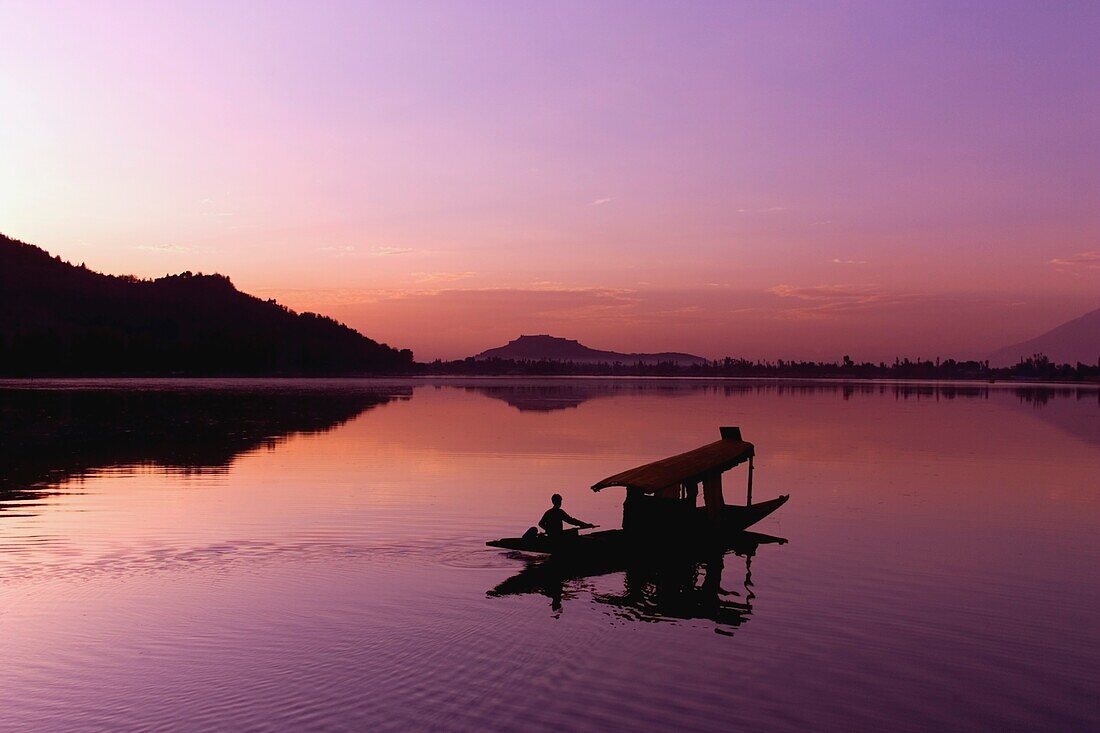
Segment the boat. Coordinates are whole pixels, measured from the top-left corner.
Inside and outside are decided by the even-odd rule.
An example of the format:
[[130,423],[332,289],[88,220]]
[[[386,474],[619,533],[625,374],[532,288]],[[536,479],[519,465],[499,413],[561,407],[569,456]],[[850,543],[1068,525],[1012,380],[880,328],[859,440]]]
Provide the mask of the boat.
[[[652,462],[615,474],[591,485],[595,493],[614,486],[626,489],[622,528],[601,530],[582,534],[578,529],[553,535],[529,533],[521,537],[507,537],[487,542],[489,547],[556,556],[613,556],[620,553],[635,555],[641,552],[681,553],[693,555],[719,553],[744,531],[771,514],[789,500],[789,494],[753,504],[752,497],[755,449],[752,443],[743,440],[739,427],[721,427],[719,440],[687,452]],[[746,462],[748,466],[746,504],[726,505],[722,491],[722,474]],[[702,505],[697,504],[701,492],[703,500]]]

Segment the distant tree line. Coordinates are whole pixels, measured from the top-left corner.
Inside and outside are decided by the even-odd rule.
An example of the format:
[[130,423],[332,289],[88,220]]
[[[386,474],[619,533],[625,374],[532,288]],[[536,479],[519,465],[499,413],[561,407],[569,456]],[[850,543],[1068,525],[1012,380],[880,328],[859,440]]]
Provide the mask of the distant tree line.
[[454,361],[439,360],[419,366],[419,372],[427,374],[565,376],[569,375],[616,376],[747,377],[890,379],[1006,380],[1088,382],[1100,381],[1100,364],[1056,364],[1042,354],[1037,354],[1009,367],[991,367],[988,361],[943,359],[927,360],[895,359],[892,363],[855,362],[847,356],[839,362],[792,361],[788,360],[754,361],[729,357],[695,365],[680,365],[674,362],[652,364],[636,363],[578,363],[543,360],[479,359],[470,358]]

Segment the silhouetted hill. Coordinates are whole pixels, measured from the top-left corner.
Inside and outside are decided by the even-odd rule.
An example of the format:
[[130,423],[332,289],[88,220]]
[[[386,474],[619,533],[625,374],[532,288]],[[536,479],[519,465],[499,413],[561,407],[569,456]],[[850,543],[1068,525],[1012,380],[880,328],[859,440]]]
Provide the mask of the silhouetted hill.
[[0,375],[170,375],[350,374],[405,371],[412,363],[412,352],[383,345],[332,319],[311,313],[298,314],[271,300],[265,301],[238,291],[226,276],[185,273],[151,280],[100,274],[53,257],[40,248],[0,235]]
[[1053,329],[1033,339],[997,350],[990,357],[990,362],[997,366],[1013,364],[1025,358],[1038,354],[1045,354],[1052,362],[1074,364],[1079,362],[1084,364],[1097,365],[1100,361],[1100,308]]
[[592,349],[576,341],[547,335],[523,335],[504,346],[484,351],[474,357],[479,360],[492,359],[510,359],[520,361],[546,361],[569,362],[589,364],[602,363],[646,364],[673,363],[680,365],[705,364],[707,360],[701,357],[683,353],[668,352],[662,353],[622,353]]

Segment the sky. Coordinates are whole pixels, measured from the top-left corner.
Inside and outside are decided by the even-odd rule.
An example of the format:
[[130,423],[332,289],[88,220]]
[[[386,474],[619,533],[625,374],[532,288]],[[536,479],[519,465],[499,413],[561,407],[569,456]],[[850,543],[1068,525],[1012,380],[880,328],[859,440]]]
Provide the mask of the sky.
[[860,359],[979,355],[1032,336],[1100,306],[1100,3],[694,2],[55,3],[0,1],[0,231],[98,271],[153,277],[186,270],[225,273],[244,291],[336,317],[377,340],[413,349],[418,359],[464,357],[524,334],[547,333],[621,351],[686,351],[710,357]]

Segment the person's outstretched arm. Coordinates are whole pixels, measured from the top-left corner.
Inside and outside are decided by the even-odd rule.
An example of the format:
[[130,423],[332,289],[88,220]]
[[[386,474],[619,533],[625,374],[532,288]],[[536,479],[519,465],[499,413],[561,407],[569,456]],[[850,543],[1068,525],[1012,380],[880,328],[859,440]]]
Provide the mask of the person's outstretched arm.
[[563,510],[561,513],[562,520],[572,525],[583,528],[591,526],[589,523],[576,519],[569,515]]

